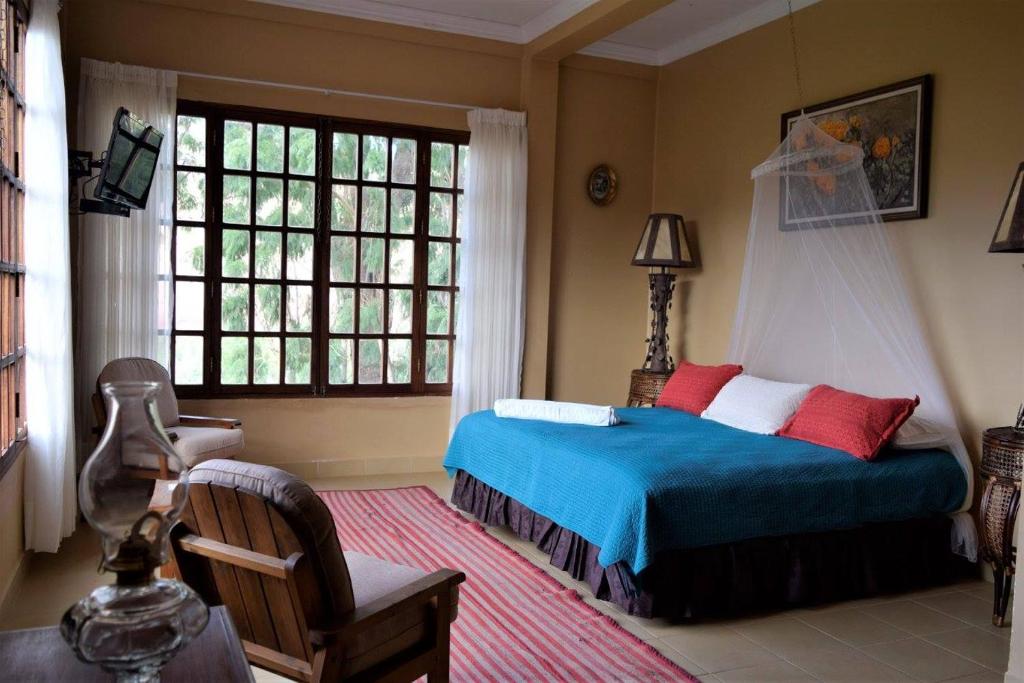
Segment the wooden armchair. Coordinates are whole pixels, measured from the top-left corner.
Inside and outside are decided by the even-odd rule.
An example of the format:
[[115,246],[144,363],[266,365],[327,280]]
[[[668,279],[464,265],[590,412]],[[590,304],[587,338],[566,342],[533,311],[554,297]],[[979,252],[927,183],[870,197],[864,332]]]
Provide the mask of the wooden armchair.
[[[100,391],[102,384],[119,381],[154,381],[162,384],[157,396],[157,405],[161,421],[179,455],[187,466],[191,467],[206,460],[217,458],[232,458],[241,453],[244,447],[244,435],[241,429],[241,423],[238,419],[183,415],[179,414],[178,404],[168,372],[163,366],[150,359],[133,357],[117,359],[105,365],[97,380],[97,392],[91,397],[97,424],[95,431],[98,437],[105,429],[107,414],[106,406]],[[160,462],[152,463],[152,471],[159,472],[159,478],[166,480],[169,476],[166,460],[161,457]]]
[[450,625],[457,617],[459,586],[466,575],[446,568],[430,573],[349,551],[343,553],[329,509],[304,481],[276,468],[227,460],[212,460],[194,467],[189,474],[190,488],[185,513],[171,532],[172,548],[180,576],[211,605],[225,604],[231,614],[250,662],[299,681],[412,681],[425,674],[431,682],[448,681]]

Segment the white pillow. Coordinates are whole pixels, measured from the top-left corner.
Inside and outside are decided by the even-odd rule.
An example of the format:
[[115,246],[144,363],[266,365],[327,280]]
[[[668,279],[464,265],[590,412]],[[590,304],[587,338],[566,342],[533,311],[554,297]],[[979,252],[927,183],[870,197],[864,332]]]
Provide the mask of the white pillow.
[[939,448],[948,445],[948,429],[938,424],[923,418],[912,416],[899,428],[890,444],[893,448],[904,449],[924,449]]
[[775,434],[795,412],[810,390],[812,385],[777,382],[742,374],[735,377],[724,386],[701,416],[739,429],[761,434]]

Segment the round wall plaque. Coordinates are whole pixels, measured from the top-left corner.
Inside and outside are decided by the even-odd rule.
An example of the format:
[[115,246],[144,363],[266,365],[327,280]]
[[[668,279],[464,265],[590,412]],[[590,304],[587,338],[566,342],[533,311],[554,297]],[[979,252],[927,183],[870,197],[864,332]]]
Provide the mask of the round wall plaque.
[[593,203],[599,206],[604,206],[609,204],[615,199],[617,188],[617,177],[613,169],[606,164],[601,164],[594,168],[589,175],[587,182],[587,192],[589,197]]

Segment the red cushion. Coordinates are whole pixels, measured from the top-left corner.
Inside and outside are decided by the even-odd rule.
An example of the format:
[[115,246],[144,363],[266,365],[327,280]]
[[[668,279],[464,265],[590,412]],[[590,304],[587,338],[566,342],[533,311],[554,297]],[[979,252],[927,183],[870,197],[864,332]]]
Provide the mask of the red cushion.
[[796,412],[776,434],[845,451],[863,460],[869,461],[875,458],[879,452],[891,439],[900,427],[912,414],[920,398],[908,399],[899,398],[881,399],[839,390],[827,385],[818,385],[811,390]]
[[678,367],[668,381],[656,402],[656,407],[667,407],[699,415],[709,406],[724,385],[743,371],[742,366],[729,364],[717,366],[702,366],[683,361]]

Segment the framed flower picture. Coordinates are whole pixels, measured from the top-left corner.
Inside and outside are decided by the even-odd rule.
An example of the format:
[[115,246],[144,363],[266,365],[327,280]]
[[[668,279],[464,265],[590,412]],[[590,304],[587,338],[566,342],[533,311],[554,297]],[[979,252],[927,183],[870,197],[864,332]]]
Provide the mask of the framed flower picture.
[[[880,215],[886,222],[927,217],[928,179],[932,98],[932,80],[930,75],[925,75],[808,107],[803,111],[819,128],[840,141],[860,145],[864,152],[864,169],[876,200]],[[799,110],[782,114],[781,133],[783,141],[800,114]]]

